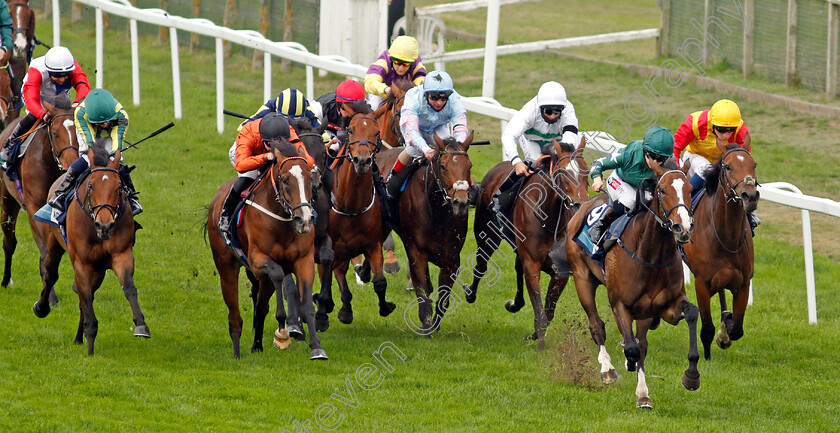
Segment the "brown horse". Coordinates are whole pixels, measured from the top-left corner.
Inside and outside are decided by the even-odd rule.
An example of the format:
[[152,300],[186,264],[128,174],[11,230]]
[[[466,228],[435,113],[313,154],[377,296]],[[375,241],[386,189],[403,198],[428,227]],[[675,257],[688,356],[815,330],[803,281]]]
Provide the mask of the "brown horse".
[[[688,264],[695,276],[695,287],[702,325],[700,335],[704,348],[704,356],[708,360],[711,354],[711,342],[715,335],[710,306],[711,295],[718,294],[721,302],[721,328],[716,339],[718,346],[724,349],[728,348],[733,340],[741,338],[743,334],[743,320],[747,304],[750,283],[754,269],[754,257],[753,242],[745,212],[753,212],[758,207],[759,195],[757,190],[756,163],[747,150],[737,147],[728,151],[706,174],[706,192],[695,206],[694,215],[697,227],[690,243],[683,246]],[[726,311],[725,288],[733,293],[734,312]]]
[[[16,85],[21,87],[23,79],[27,72],[28,67],[35,44],[35,13],[31,8],[28,0],[15,0],[8,3],[10,15],[12,19],[13,31],[13,46],[12,55],[10,60],[11,70],[17,81]],[[18,110],[12,110],[14,114],[17,118]]]
[[4,59],[0,59],[0,129],[4,128],[13,119],[17,116],[17,110],[14,110],[12,100],[11,78],[7,72],[9,68],[8,62]]
[[[386,300],[387,281],[384,275],[382,245],[390,230],[383,221],[379,194],[372,169],[375,155],[379,148],[379,124],[370,115],[370,110],[354,113],[348,125],[349,139],[344,153],[335,171],[335,184],[332,204],[329,214],[330,218],[329,229],[335,253],[333,269],[341,294],[342,306],[338,313],[339,320],[347,325],[353,322],[352,296],[345,277],[351,259],[361,254],[365,255],[367,267],[373,272],[373,287],[378,299],[380,316],[387,317],[395,308],[395,304]],[[318,317],[326,314],[325,304],[331,301],[331,280],[323,281],[319,299]]]
[[[66,244],[59,228],[51,227],[53,238],[68,252],[75,272],[74,287],[79,296],[80,320],[74,344],[82,344],[82,334],[87,341],[87,351],[89,356],[94,354],[94,342],[98,329],[98,322],[93,309],[94,294],[103,282],[106,270],[112,269],[118,278],[132,310],[135,336],[149,338],[150,333],[137,299],[137,289],[134,283],[134,261],[133,248],[135,241],[135,224],[122,182],[119,170],[121,155],[119,149],[112,158],[105,147],[97,146],[88,150],[91,168],[88,177],[81,182],[72,204],[68,206],[66,220]],[[45,317],[50,313],[49,298],[51,286],[45,286],[33,308],[37,317]],[[63,252],[53,252],[52,261],[58,262]],[[58,185],[58,179],[49,192],[54,192]]]
[[414,87],[413,81],[406,79],[401,79],[395,81],[391,86],[391,90],[387,98],[384,99],[372,115],[378,121],[381,140],[387,149],[404,145],[403,138],[399,125],[400,117],[400,113],[405,99],[405,95],[407,91]]
[[[399,224],[394,228],[403,241],[409,259],[410,275],[413,282],[421,325],[414,328],[415,332],[428,336],[438,328],[449,304],[450,292],[460,266],[460,252],[466,238],[469,204],[468,190],[472,182],[470,171],[472,164],[467,152],[474,136],[472,132],[461,144],[451,137],[444,140],[434,137],[438,154],[432,162],[420,167],[408,180],[404,190],[395,203],[399,213]],[[439,295],[434,322],[431,317],[432,302],[429,297],[433,291],[428,266],[429,261],[439,267],[438,287]],[[377,164],[383,175],[389,172],[402,148],[397,148],[378,153]]]
[[[58,268],[60,257],[48,252],[64,251],[53,236],[49,225],[38,222],[33,219],[34,214],[46,203],[50,186],[61,175],[62,171],[78,158],[78,145],[69,98],[55,100],[56,107],[43,100],[44,107],[50,112],[52,119],[47,126],[38,122],[33,129],[34,136],[23,158],[18,161],[21,192],[17,191],[18,186],[3,172],[0,184],[0,219],[4,236],[3,247],[5,255],[5,262],[2,284],[5,288],[11,284],[11,264],[17,241],[15,232],[17,215],[22,205],[26,209],[33,235],[40,252],[40,270],[45,289],[49,287],[51,294],[51,305],[55,305],[57,299],[53,290],[53,285],[58,277]],[[0,142],[4,142],[11,133],[19,120],[15,119],[0,135]]]
[[[604,284],[607,288],[609,302],[622,337],[627,370],[634,371],[638,363],[637,407],[652,408],[645,379],[644,363],[647,352],[647,331],[656,327],[660,318],[675,326],[684,317],[688,324],[690,337],[689,366],[682,379],[683,385],[690,390],[698,389],[699,385],[698,358],[696,336],[698,308],[689,302],[685,294],[681,258],[677,245],[689,242],[692,229],[692,219],[686,201],[690,195],[690,186],[684,172],[657,167],[654,172],[658,179],[654,189],[652,203],[630,220],[617,245],[606,253],[604,270],[576,244],[574,238],[579,232],[590,210],[607,202],[606,194],[599,195],[584,204],[567,226],[566,251],[574,276],[578,297],[589,319],[589,328],[593,339],[600,349],[598,359],[601,364],[601,374],[603,383],[611,383],[618,379],[605,345],[606,333],[595,304],[595,291],[599,284]],[[634,338],[632,323],[635,319],[638,330]]]
[[[588,166],[582,156],[584,141],[576,148],[562,145],[555,139],[552,154],[542,158],[537,162],[543,169],[526,180],[511,213],[511,221],[501,214],[504,224],[512,229],[513,239],[508,239],[517,252],[517,293],[515,301],[508,301],[505,306],[509,312],[518,312],[524,304],[522,281],[523,270],[534,313],[535,332],[528,338],[538,340],[540,349],[544,349],[544,336],[546,328],[553,318],[556,303],[565,287],[569,276],[564,254],[560,261],[563,269],[559,269],[552,252],[556,244],[564,253],[565,227],[579,204],[589,199],[588,192]],[[502,230],[493,222],[494,216],[489,207],[494,193],[511,172],[513,168],[510,162],[506,161],[496,165],[486,174],[481,183],[482,190],[476,205],[474,228],[477,248],[473,282],[466,300],[471,303],[475,301],[479,283],[487,271],[487,263],[500,244]],[[547,273],[551,278],[546,295],[544,310],[541,303],[540,282],[540,271]]]
[[[305,160],[292,145],[284,141],[273,145],[272,149],[275,159],[268,174],[254,190],[243,210],[243,225],[235,229],[243,251],[248,259],[247,269],[260,284],[254,304],[254,344],[251,351],[262,351],[262,334],[271,296],[277,291],[277,311],[275,315],[280,327],[286,329],[287,317],[283,303],[283,281],[286,273],[294,273],[298,283],[298,292],[289,304],[289,327],[297,323],[298,307],[309,328],[310,359],[327,359],[326,353],[321,347],[315,328],[315,312],[312,299],[312,288],[315,274],[314,257],[315,251],[313,225],[311,173]],[[215,194],[210,204],[206,226],[216,267],[218,269],[223,296],[228,309],[229,332],[232,339],[235,359],[240,357],[239,345],[243,322],[240,316],[238,286],[239,269],[243,265],[231,249],[226,246],[217,225],[223,201],[234,179],[224,184]]]

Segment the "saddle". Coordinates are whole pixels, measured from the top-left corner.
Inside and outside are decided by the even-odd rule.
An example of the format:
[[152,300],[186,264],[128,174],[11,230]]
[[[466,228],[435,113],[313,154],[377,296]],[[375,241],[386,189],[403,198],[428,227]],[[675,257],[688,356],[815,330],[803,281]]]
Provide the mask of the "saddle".
[[19,164],[35,135],[34,133],[30,133],[23,139],[15,139],[9,154],[9,159],[6,163],[6,172],[10,179],[13,181],[19,180]]

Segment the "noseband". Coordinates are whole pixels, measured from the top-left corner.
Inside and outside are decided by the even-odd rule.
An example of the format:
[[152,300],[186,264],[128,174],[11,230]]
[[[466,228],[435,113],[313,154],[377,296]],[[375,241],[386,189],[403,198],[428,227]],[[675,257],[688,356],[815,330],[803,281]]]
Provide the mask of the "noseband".
[[279,178],[283,174],[282,169],[283,165],[290,161],[297,160],[303,161],[306,166],[306,161],[304,157],[295,156],[293,157],[288,157],[279,164],[274,164],[273,169],[275,173],[271,176],[272,184],[275,194],[275,201],[280,204],[289,216],[288,218],[278,218],[279,220],[287,222],[292,220],[294,216],[294,211],[300,208],[309,207],[311,211],[313,207],[310,202],[304,200],[305,197],[301,197],[301,203],[293,206],[285,196],[284,191],[278,185]]
[[[97,218],[100,211],[104,209],[111,212],[115,221],[120,214],[118,209],[122,204],[124,197],[124,192],[122,186],[122,180],[118,170],[108,167],[97,167],[90,170],[85,194],[86,196],[83,204],[77,193],[76,198],[82,208],[92,221],[96,221]],[[109,204],[103,204],[93,205],[91,201],[92,186],[90,176],[99,171],[114,172],[120,181],[119,194],[117,206]]]
[[663,215],[659,215],[642,202],[642,205],[646,208],[648,212],[652,214],[657,222],[664,228],[670,231],[673,231],[673,224],[669,218],[671,213],[675,210],[681,207],[685,208],[690,216],[693,216],[692,209],[684,203],[678,203],[666,211],[665,213],[659,186],[665,176],[672,173],[679,173],[685,178],[685,173],[679,170],[669,170],[663,174],[657,182],[655,192],[656,190],[656,198],[659,208]]
[[749,156],[749,152],[743,148],[740,147],[729,150],[721,159],[722,170],[725,185],[729,191],[725,195],[728,203],[730,201],[737,202],[742,200],[735,190],[742,182],[745,185],[759,185],[756,180],[748,176],[733,184],[732,183],[727,173],[729,166],[723,162],[727,156],[734,152],[746,152]]
[[462,180],[456,181],[448,188],[444,186],[439,175],[441,167],[441,163],[440,160],[443,155],[461,155],[465,156],[469,159],[468,152],[457,150],[447,150],[444,147],[444,150],[440,151],[432,164],[428,166],[426,179],[429,179],[428,173],[430,172],[435,184],[435,191],[441,191],[445,205],[453,206],[454,202],[453,197],[450,196],[448,192],[449,189],[469,191],[469,182]]
[[[366,138],[347,142],[348,150],[346,156],[349,160],[355,164],[354,159],[349,150],[349,146],[357,144],[367,146],[372,155],[371,160],[372,164],[374,160],[373,156],[381,150],[382,143],[380,138],[379,129],[379,124],[377,120],[369,116],[356,116],[351,119],[350,124],[357,119],[361,120],[364,119],[370,120],[376,125],[376,142],[372,142]],[[352,125],[347,128],[352,130]]]

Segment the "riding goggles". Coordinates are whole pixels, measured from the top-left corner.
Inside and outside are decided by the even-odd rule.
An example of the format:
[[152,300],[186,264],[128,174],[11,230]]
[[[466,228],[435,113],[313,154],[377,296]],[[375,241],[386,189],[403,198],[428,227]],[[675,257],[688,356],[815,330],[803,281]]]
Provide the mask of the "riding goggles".
[[543,106],[542,108],[541,106],[542,113],[545,115],[559,115],[562,113],[563,107],[561,106]]
[[404,61],[405,60],[393,59],[392,57],[392,63],[396,66],[408,67],[409,66],[413,63],[412,62]]
[[49,75],[54,78],[62,78],[69,77],[71,73],[69,72],[50,72]]
[[717,132],[722,133],[731,133],[735,131],[736,129],[736,127],[723,127],[715,126],[714,128]]
[[444,92],[430,91],[432,92],[427,92],[427,97],[432,101],[441,101],[439,100],[447,101],[450,96],[452,92]]
[[652,152],[645,152],[646,156],[654,160],[660,164],[660,165],[664,163],[669,157],[668,155],[662,155],[656,154]]

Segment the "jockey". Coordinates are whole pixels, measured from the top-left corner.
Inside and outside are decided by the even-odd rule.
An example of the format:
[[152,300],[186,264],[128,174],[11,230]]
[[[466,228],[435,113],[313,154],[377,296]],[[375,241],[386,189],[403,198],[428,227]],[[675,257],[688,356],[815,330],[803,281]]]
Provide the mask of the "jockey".
[[219,228],[224,237],[227,237],[230,229],[232,215],[241,198],[241,194],[258,178],[261,169],[276,158],[271,150],[271,141],[276,140],[285,140],[297,146],[298,150],[303,149],[309,168],[314,167],[314,161],[300,141],[294,129],[290,126],[286,117],[276,112],[271,112],[253,122],[246,123],[239,132],[236,140],[229,151],[229,159],[234,168],[238,173],[238,177],[225,199],[219,222]]
[[601,171],[615,169],[608,178],[606,191],[609,197],[609,206],[597,222],[592,225],[588,231],[593,243],[598,243],[610,224],[622,214],[632,211],[636,207],[637,187],[644,179],[656,179],[652,169],[657,165],[661,166],[674,152],[673,132],[665,128],[654,126],[648,130],[643,139],[630,142],[626,147],[592,162],[590,176],[593,180],[592,189],[597,192],[601,191],[604,187]]
[[[350,118],[349,112],[345,108],[345,104],[353,104],[359,101],[364,101],[365,95],[364,89],[361,84],[353,80],[345,80],[338,85],[335,93],[328,93],[320,97],[312,103],[313,109],[326,124],[325,137],[325,142],[330,142],[329,150],[334,156],[342,144],[347,141],[348,135],[345,130]],[[338,139],[331,141],[328,139]]]
[[[50,206],[63,211],[67,195],[74,186],[79,175],[88,169],[89,165],[87,150],[100,138],[110,138],[112,155],[117,150],[123,150],[124,135],[129,123],[128,115],[122,105],[106,89],[94,89],[87,96],[81,104],[76,107],[74,115],[76,132],[79,145],[79,157],[68,169],[64,178],[49,201]],[[128,191],[128,200],[134,216],[144,211],[137,197],[137,193],[127,169],[121,172],[122,181]]]
[[[578,143],[578,122],[574,107],[568,99],[564,87],[557,82],[549,81],[541,86],[537,95],[525,104],[511,119],[505,128],[501,137],[504,159],[512,163],[513,171],[500,186],[498,191],[494,194],[491,208],[495,213],[509,205],[516,190],[513,186],[523,176],[530,173],[529,165],[542,156],[545,146],[550,146],[554,139],[574,146]],[[518,147],[522,149],[525,161],[519,156]]]
[[74,103],[78,103],[85,98],[90,91],[87,77],[67,47],[57,46],[49,49],[45,56],[33,59],[24,80],[23,89],[23,94],[27,115],[22,118],[4,144],[0,157],[4,161],[8,160],[8,154],[15,140],[24,133],[29,131],[40,118],[46,125],[50,120],[50,113],[42,106],[41,97],[53,98],[63,93],[68,96],[71,88],[76,89],[76,98]]
[[[675,146],[673,154],[676,158],[680,158],[680,153],[684,150],[683,161],[690,163],[688,174],[693,196],[704,187],[706,170],[715,162],[721,158],[726,151],[727,145],[734,143],[750,152],[751,148],[751,137],[748,129],[741,117],[740,109],[734,101],[723,99],[716,102],[710,110],[698,111],[690,114],[674,135]],[[761,224],[755,213],[747,213],[750,225],[754,228]]]
[[460,100],[460,96],[454,89],[454,83],[448,73],[441,71],[431,71],[422,85],[412,88],[405,94],[405,101],[401,111],[400,128],[407,144],[398,157],[386,180],[389,198],[395,198],[405,180],[405,175],[399,175],[414,159],[424,157],[430,161],[436,156],[433,135],[443,138],[453,136],[459,142],[464,141],[468,136],[466,110]]
[[271,112],[279,113],[291,119],[307,118],[311,124],[313,128],[319,128],[321,124],[315,111],[310,106],[302,91],[292,88],[287,88],[280,92],[276,98],[270,99],[264,103],[250,119],[247,119],[239,125],[238,132],[246,124],[262,117]]
[[365,90],[371,95],[369,100],[373,108],[377,107],[382,100],[388,96],[392,83],[399,79],[411,79],[416,87],[423,83],[427,72],[420,59],[417,39],[409,36],[398,36],[392,43],[389,49],[382,53],[369,68],[365,77],[364,86]]

